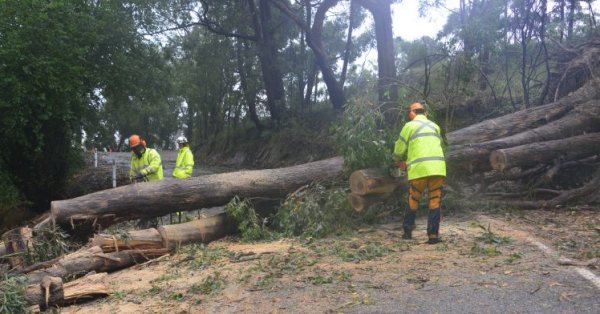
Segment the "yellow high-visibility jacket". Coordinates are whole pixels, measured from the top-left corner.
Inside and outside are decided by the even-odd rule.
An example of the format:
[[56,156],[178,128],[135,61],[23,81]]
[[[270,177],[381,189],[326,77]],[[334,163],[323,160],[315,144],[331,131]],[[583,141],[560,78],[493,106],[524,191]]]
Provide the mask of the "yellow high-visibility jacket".
[[395,144],[393,156],[395,160],[405,160],[407,165],[408,180],[431,176],[446,176],[446,167],[442,143],[442,139],[439,126],[433,122],[427,119],[425,115],[421,114],[416,116],[413,120],[405,124],[398,139]]
[[183,179],[191,177],[193,172],[194,160],[193,154],[188,146],[184,146],[179,150],[174,170],[173,171],[173,177],[180,179]]
[[145,177],[145,181],[163,180],[163,170],[161,158],[159,154],[156,150],[150,148],[146,148],[144,152],[140,158],[132,152],[129,175],[131,180],[135,177],[135,173],[138,172],[142,173]]

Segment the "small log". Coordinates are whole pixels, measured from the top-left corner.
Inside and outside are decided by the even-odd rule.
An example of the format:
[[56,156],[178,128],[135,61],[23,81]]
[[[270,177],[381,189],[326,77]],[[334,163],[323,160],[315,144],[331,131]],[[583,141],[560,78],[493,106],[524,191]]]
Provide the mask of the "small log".
[[564,160],[574,160],[600,153],[600,133],[592,133],[590,134],[576,136],[564,139],[528,144],[505,149],[496,150],[490,154],[490,164],[496,170],[502,171],[516,166],[523,167],[527,167],[542,163],[547,163],[560,156],[564,156]]
[[182,245],[190,243],[207,243],[220,238],[228,234],[234,233],[236,228],[236,224],[228,218],[224,211],[212,216],[191,221],[186,223],[170,225],[163,225],[158,227],[158,231],[163,239],[163,247],[173,250]]
[[2,237],[6,250],[6,255],[13,255],[9,257],[9,262],[13,268],[19,270],[23,269],[26,265],[25,260],[21,253],[27,252],[30,247],[31,247],[33,234],[31,229],[27,227],[20,227],[8,231],[3,234]]
[[395,178],[390,176],[388,171],[384,168],[372,168],[370,169],[366,169],[358,170],[352,173],[349,179],[350,188],[353,194],[364,196],[370,194],[375,194],[392,193],[398,186],[405,184],[406,178]]
[[61,305],[64,299],[63,281],[60,277],[44,276],[40,283],[31,284],[26,287],[26,300],[29,305],[39,305],[40,309],[43,310],[56,305]]
[[64,298],[63,305],[70,304],[74,304],[80,302],[84,302],[88,300],[109,295],[111,291],[110,287],[104,280],[108,273],[95,273],[97,274],[92,274],[67,283],[63,285],[64,293]]
[[382,203],[391,196],[394,194],[391,192],[387,192],[389,193],[380,194],[360,195],[352,193],[348,193],[347,197],[350,204],[357,212],[361,212],[369,208],[374,205]]
[[122,269],[163,255],[169,252],[164,249],[140,250],[131,250],[109,253],[104,253],[98,245],[93,247],[84,249],[71,254],[67,255],[52,266],[47,268],[34,271],[27,275],[29,284],[39,283],[46,276],[50,276],[64,278],[78,275],[82,275],[92,271],[101,272],[110,272]]
[[150,249],[159,249],[163,247],[163,240],[158,230],[154,228],[149,229],[133,230],[121,235],[101,234],[97,234],[90,240],[90,244],[94,246],[100,246],[105,254],[106,253],[125,250],[137,249],[141,250]]
[[[0,242],[0,258],[1,258],[5,255],[7,254],[6,247],[4,243],[2,242]],[[1,259],[0,261],[1,263]]]

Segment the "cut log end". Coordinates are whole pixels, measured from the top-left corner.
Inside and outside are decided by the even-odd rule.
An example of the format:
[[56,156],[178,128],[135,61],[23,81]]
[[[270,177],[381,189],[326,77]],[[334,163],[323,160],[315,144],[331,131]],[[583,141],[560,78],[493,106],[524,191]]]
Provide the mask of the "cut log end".
[[497,151],[493,151],[490,155],[490,163],[493,169],[495,170],[502,171],[506,168],[507,160],[506,154],[501,150],[495,150]]
[[388,192],[390,193],[378,194],[367,195],[363,196],[352,193],[348,193],[347,197],[350,204],[357,212],[361,212],[369,208],[374,205],[382,203],[394,193]]

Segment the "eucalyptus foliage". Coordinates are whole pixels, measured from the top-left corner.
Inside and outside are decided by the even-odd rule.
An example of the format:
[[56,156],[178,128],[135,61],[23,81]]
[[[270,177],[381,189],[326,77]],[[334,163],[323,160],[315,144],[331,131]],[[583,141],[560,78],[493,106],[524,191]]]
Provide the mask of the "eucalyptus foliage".
[[383,114],[376,107],[367,101],[359,98],[350,102],[345,108],[343,116],[341,120],[334,129],[334,136],[338,151],[344,156],[344,164],[345,170],[349,173],[359,169],[385,166],[390,164],[392,160],[392,148],[399,133],[394,129],[385,127]]
[[238,223],[238,227],[243,241],[253,241],[265,239],[270,237],[271,233],[266,226],[266,220],[262,220],[257,214],[252,206],[247,200],[243,200],[236,196],[225,206],[225,210],[228,216],[234,219]]
[[28,279],[24,276],[5,275],[0,278],[0,313],[27,313],[27,308],[28,306],[25,298],[26,294],[25,288],[27,280]]

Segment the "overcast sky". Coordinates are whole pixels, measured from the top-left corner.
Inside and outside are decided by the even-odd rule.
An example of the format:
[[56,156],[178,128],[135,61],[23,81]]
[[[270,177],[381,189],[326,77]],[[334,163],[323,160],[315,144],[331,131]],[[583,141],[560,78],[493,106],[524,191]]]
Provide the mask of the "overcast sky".
[[[404,0],[400,3],[392,5],[393,27],[394,36],[399,36],[405,40],[414,40],[424,36],[428,36],[435,38],[436,34],[442,29],[450,12],[446,9],[442,8],[434,10],[429,10],[427,16],[423,17],[419,17],[418,6],[418,1],[412,0]],[[450,9],[454,9],[458,8],[459,0],[446,0],[446,7]]]

